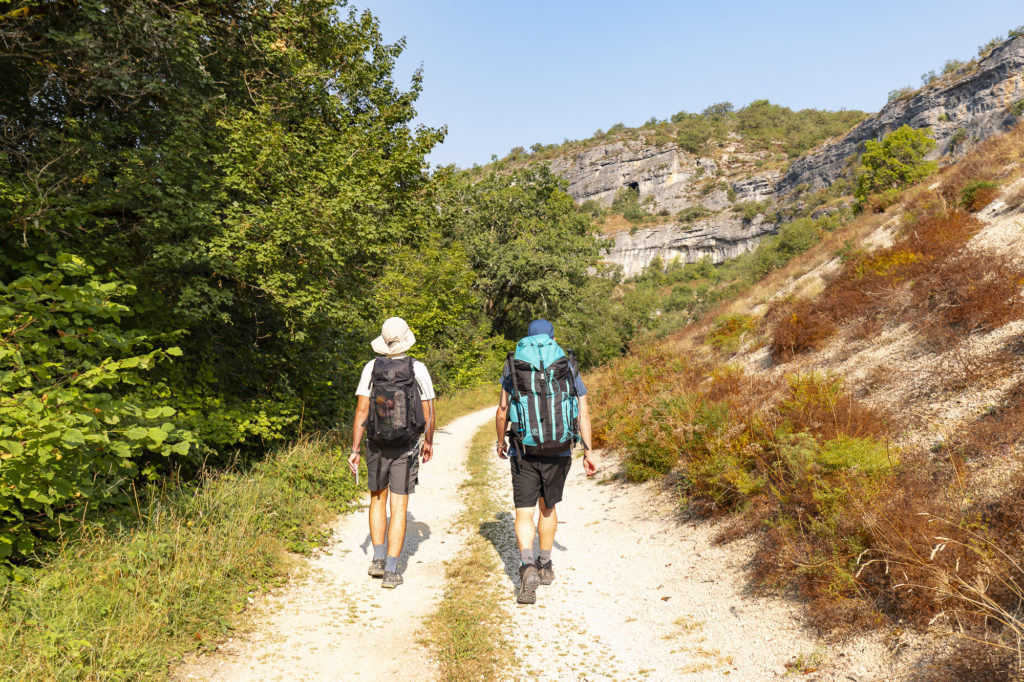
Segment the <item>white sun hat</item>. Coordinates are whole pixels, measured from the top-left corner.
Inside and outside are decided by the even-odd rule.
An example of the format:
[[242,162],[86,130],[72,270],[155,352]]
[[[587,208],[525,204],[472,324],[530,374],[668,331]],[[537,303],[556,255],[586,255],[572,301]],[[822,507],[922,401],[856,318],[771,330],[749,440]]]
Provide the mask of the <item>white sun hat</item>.
[[405,352],[414,345],[416,339],[405,320],[399,317],[390,317],[383,323],[380,335],[371,342],[372,350],[381,355],[393,355]]

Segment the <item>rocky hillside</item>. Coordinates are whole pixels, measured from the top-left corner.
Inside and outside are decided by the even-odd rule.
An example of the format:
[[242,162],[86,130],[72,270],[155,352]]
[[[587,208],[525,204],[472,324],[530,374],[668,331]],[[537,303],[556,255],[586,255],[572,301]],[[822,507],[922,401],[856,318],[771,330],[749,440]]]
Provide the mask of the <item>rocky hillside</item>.
[[1022,123],[1004,135],[995,135],[936,174],[909,188],[884,212],[866,211],[764,278],[735,290],[702,318],[679,331],[635,344],[630,354],[587,377],[595,410],[595,442],[623,455],[621,475],[634,481],[665,477],[689,514],[716,519],[720,542],[749,537],[759,545],[749,564],[752,584],[797,597],[806,607],[806,620],[825,635],[859,638],[857,648],[876,651],[882,675],[858,670],[833,647],[814,661],[818,679],[1001,680],[1023,680],[1024,612],[1024,374],[1022,367],[1024,320],[1024,127]]
[[930,128],[938,144],[932,154],[933,158],[961,156],[977,143],[1005,130],[1020,118],[1024,108],[1024,37],[1016,37],[993,49],[986,57],[924,87],[894,99],[876,115],[871,116],[841,138],[821,146],[793,163],[776,186],[777,193],[786,193],[805,183],[818,187],[828,186],[848,172],[851,160],[859,154],[866,140],[877,139],[905,124],[913,128]]
[[[846,134],[824,142],[784,167],[776,150],[760,148],[732,132],[721,142],[693,154],[674,141],[618,140],[569,148],[548,161],[553,171],[569,181],[569,191],[580,205],[589,201],[610,208],[619,192],[634,191],[653,217],[633,229],[614,232],[615,246],[606,259],[622,266],[626,277],[638,274],[657,256],[667,263],[676,257],[691,263],[707,257],[717,264],[754,247],[763,235],[775,232],[790,211],[778,209],[798,207],[804,192],[827,189],[850,174],[866,140],[879,139],[904,124],[917,128],[929,127],[938,143],[931,156],[947,161],[960,157],[977,143],[1011,126],[1024,112],[1024,37],[1013,38],[992,50],[988,55],[941,77],[917,91],[903,91],[879,112],[866,118]],[[740,217],[734,209],[762,201],[757,219]],[[679,218],[688,212],[700,216],[688,222]],[[659,139],[656,133],[647,138]]]

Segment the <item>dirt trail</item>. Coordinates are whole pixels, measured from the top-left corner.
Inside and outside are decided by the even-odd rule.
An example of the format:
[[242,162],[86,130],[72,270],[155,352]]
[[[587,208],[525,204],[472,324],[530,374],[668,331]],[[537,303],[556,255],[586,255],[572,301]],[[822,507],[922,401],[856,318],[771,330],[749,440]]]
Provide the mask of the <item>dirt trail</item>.
[[326,551],[308,561],[304,573],[284,588],[261,601],[255,609],[253,630],[224,644],[214,653],[189,662],[172,673],[176,680],[332,680],[433,679],[435,666],[428,649],[418,642],[422,620],[434,610],[444,587],[444,562],[456,556],[465,541],[455,522],[463,507],[457,488],[466,475],[466,457],[471,439],[481,425],[493,419],[494,409],[489,408],[455,420],[435,433],[435,458],[420,467],[420,486],[410,501],[406,543],[399,565],[405,583],[392,591],[380,588],[380,581],[369,578],[365,572],[372,557],[365,510],[340,517],[334,528],[334,541]]
[[[506,571],[482,578],[502,586],[507,594],[508,636],[516,650],[517,668],[505,674],[508,680],[772,680],[787,674],[786,663],[802,655],[815,680],[887,680],[896,673],[879,638],[848,643],[841,649],[827,650],[802,624],[799,606],[750,594],[746,567],[755,549],[749,540],[722,546],[712,543],[716,526],[681,522],[674,513],[678,502],[664,484],[633,485],[596,482],[616,467],[607,460],[595,480],[587,480],[575,463],[559,511],[559,528],[553,558],[556,574],[554,585],[539,587],[537,603],[528,607],[514,603],[519,561],[509,509],[483,524],[481,532],[490,540]],[[473,434],[494,415],[491,407],[456,420],[437,433],[437,458],[421,468],[421,490],[412,497],[406,547],[399,566],[406,583],[394,590],[384,590],[365,574],[370,556],[365,512],[345,515],[336,523],[334,544],[307,562],[301,576],[255,605],[252,628],[210,654],[190,661],[173,672],[175,680],[282,680],[437,679],[437,667],[429,650],[420,643],[423,620],[433,612],[444,587],[444,562],[458,555],[466,536],[454,523],[463,508],[457,485],[466,478],[465,459]],[[507,462],[495,459],[493,473],[501,499],[512,501]]]
[[[563,501],[558,505],[559,525],[552,557],[557,579],[551,586],[539,586],[536,605],[522,606],[513,603],[519,563],[510,514],[500,514],[488,537],[504,561],[512,622],[509,628],[521,666],[510,677],[533,680],[772,680],[787,674],[786,664],[802,655],[805,669],[816,668],[807,680],[890,680],[896,673],[879,638],[863,639],[829,650],[801,624],[800,606],[777,599],[751,595],[746,567],[755,550],[752,541],[742,540],[722,546],[712,543],[717,524],[684,522],[674,517],[678,502],[662,483],[641,485],[588,481],[574,462]],[[496,464],[495,472],[507,499],[512,499],[507,465]]]

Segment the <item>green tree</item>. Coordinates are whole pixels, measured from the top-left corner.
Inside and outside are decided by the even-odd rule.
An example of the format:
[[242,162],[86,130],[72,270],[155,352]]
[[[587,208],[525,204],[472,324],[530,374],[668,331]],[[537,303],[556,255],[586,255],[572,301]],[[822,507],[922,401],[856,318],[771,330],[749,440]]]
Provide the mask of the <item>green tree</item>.
[[566,184],[545,166],[538,164],[503,174],[492,171],[457,173],[448,168],[437,174],[434,202],[437,207],[436,225],[448,243],[461,245],[476,276],[474,287],[483,298],[485,310],[496,332],[510,340],[521,338],[530,319],[544,316],[557,324],[561,340],[574,347],[584,364],[596,362],[621,352],[641,318],[650,314],[643,306],[625,307],[615,292],[619,281],[618,270],[602,265],[600,256],[611,244],[594,230],[589,214],[577,207],[565,190]]
[[153,370],[154,390],[175,396],[178,420],[197,429],[209,444],[253,447],[291,435],[303,414],[306,425],[333,425],[351,398],[337,386],[354,380],[354,358],[379,322],[371,293],[393,250],[424,240],[425,154],[442,138],[443,130],[410,127],[421,75],[403,92],[391,76],[403,43],[385,44],[373,15],[346,10],[331,0],[290,0],[261,6],[239,0],[215,3],[187,0],[171,5],[140,0],[28,0],[25,13],[5,18],[0,75],[6,94],[0,101],[0,249],[0,283],[20,277],[19,265],[59,251],[78,253],[103,276],[129,283],[135,292],[127,301],[134,326],[155,339],[179,332],[183,356],[175,363]]
[[887,135],[881,141],[869,140],[865,143],[865,151],[861,158],[854,195],[862,203],[869,194],[904,187],[925,178],[937,169],[937,164],[924,158],[937,145],[927,129],[914,129],[904,124],[898,129]]
[[391,255],[387,268],[374,287],[374,307],[382,317],[401,316],[408,322],[417,339],[417,344],[412,353],[425,362],[430,369],[439,392],[493,381],[500,371],[508,346],[501,337],[494,337],[490,322],[485,315],[481,295],[475,287],[476,277],[461,246],[456,244],[445,247],[431,241],[414,249],[406,247]]

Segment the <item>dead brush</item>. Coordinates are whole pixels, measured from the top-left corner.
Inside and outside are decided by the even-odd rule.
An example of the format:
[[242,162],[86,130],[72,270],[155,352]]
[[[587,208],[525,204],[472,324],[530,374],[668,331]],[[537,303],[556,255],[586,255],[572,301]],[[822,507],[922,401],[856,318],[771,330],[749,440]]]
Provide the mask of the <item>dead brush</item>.
[[[963,158],[941,175],[941,183],[939,191],[948,203],[953,204],[959,203],[965,189],[972,183],[994,182],[1005,179],[1012,164],[1021,159],[1024,151],[1024,126],[1019,124],[1004,135],[991,138],[977,145]],[[980,206],[969,210],[976,210],[984,206]]]
[[[970,506],[971,492],[959,456],[960,448],[943,448],[938,454],[919,452],[911,457],[891,485],[869,504],[858,504],[856,512],[871,538],[868,549],[857,559],[856,580],[873,603],[892,620],[901,620],[921,626],[943,625],[963,638],[968,645],[964,651],[979,663],[977,679],[1005,679],[980,676],[1006,669],[1009,654],[1019,673],[1024,633],[1024,576],[1022,557],[1024,509],[1024,480],[1019,476],[999,500],[980,509]],[[997,651],[991,655],[979,652],[974,645],[992,647]],[[952,657],[942,668],[956,668]]]
[[990,330],[1024,316],[1024,301],[1019,294],[1024,281],[1024,267],[997,252],[963,248],[982,225],[964,210],[937,211],[944,203],[940,195],[916,194],[913,217],[897,244],[849,262],[815,300],[783,303],[770,312],[767,319],[772,331],[769,347],[776,362],[786,362],[796,355],[818,349],[841,328],[855,338],[871,338],[889,324],[911,323],[923,336],[933,352],[952,348],[958,339],[975,332]]
[[[884,566],[885,573],[896,577],[890,588],[902,601],[900,612],[916,614],[921,621],[926,614],[931,616],[925,624],[933,625],[943,618],[953,631],[966,638],[1013,651],[1020,658],[1024,651],[1024,569],[1016,558],[982,532],[974,531],[969,525],[925,512],[917,512],[926,526],[914,530],[920,537],[912,538],[905,527],[883,518],[873,528],[880,557],[862,562],[862,570],[876,563]],[[998,640],[986,638],[993,630],[999,634]]]

